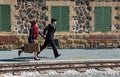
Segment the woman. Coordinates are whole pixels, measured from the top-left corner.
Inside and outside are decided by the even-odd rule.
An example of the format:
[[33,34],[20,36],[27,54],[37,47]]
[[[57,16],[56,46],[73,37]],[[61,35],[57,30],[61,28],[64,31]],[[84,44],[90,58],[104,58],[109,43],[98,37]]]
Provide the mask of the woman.
[[[29,43],[35,43],[35,41],[33,40],[37,39],[38,35],[38,28],[39,30],[38,26],[35,21],[32,21],[31,23],[31,27],[29,31],[29,35],[28,40]],[[34,58],[35,60],[39,60],[37,53],[38,52],[34,52]]]
[[[35,39],[37,39],[39,33],[38,30],[39,30],[38,26],[35,21],[32,21],[31,24],[31,28],[29,29],[29,33],[28,42],[31,43],[35,43]],[[38,57],[38,56],[37,52],[34,52],[34,60],[40,60]],[[21,50],[18,51],[18,56],[20,56],[20,54],[24,51],[24,47],[22,47]]]

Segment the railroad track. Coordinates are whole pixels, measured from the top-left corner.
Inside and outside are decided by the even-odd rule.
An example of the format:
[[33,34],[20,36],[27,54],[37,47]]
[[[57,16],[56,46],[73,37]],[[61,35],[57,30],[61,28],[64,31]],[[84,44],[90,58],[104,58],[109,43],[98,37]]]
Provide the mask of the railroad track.
[[61,70],[76,70],[82,72],[83,72],[88,69],[92,69],[103,70],[106,68],[115,69],[120,70],[120,69],[116,69],[119,68],[120,68],[120,60],[111,60],[113,61],[109,60],[102,61],[104,60],[100,61],[65,61],[49,62],[39,62],[41,61],[35,62],[30,62],[14,63],[1,63],[0,66],[0,73],[6,73],[10,72],[13,73],[20,72],[35,71],[35,70],[39,72],[41,71],[56,70],[56,71]]

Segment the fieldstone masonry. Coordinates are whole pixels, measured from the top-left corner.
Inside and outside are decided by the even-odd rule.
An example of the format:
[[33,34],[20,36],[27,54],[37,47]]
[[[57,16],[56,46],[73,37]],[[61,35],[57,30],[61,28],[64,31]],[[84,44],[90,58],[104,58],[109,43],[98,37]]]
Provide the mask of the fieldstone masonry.
[[[78,35],[74,35],[74,34],[67,34],[67,35],[56,35],[56,38],[59,39],[59,43],[60,43],[60,48],[85,48],[86,46],[87,41],[85,37],[87,37],[87,35],[80,35],[79,33]],[[86,36],[84,37],[84,36]],[[84,38],[84,39],[83,38]]]
[[40,28],[43,28],[41,27],[45,26],[46,22],[48,18],[46,15],[46,10],[47,12],[48,8],[45,3],[45,0],[17,0],[17,4],[15,6],[15,10],[19,13],[16,15],[14,15],[16,24],[15,29],[18,33],[19,34],[28,34],[28,32],[30,25],[30,21],[35,20],[36,20],[36,21]]
[[[92,14],[91,14],[94,10],[92,6],[91,4],[90,6],[90,0],[74,0],[75,4],[73,10],[71,11],[75,11],[73,18],[74,23],[75,22],[73,26],[72,24],[72,28],[70,32],[70,33],[65,34],[65,33],[56,34],[55,38],[59,39],[60,47],[61,48],[83,48],[90,47],[90,44],[88,43],[88,39],[91,33],[93,28],[93,24],[89,23],[92,21],[94,22]],[[48,16],[46,16],[46,13],[48,9],[48,7],[45,0],[17,0],[17,1],[14,7],[17,12],[18,13],[14,15],[15,21],[15,25],[14,27],[18,34],[28,34],[28,32],[30,25],[29,21],[36,20],[40,28],[42,29],[43,26],[46,25],[46,21],[48,20]],[[116,15],[115,17],[114,15],[114,19],[119,22],[117,24],[113,24],[115,28],[115,31],[120,29],[119,24],[120,26],[119,19],[119,6],[115,5],[113,5],[117,7],[115,7],[116,13],[115,11]],[[21,44],[27,42],[28,35],[22,35],[18,38],[23,39]],[[43,38],[39,37],[38,38],[38,42],[40,42],[42,44],[44,42]],[[104,33],[102,33],[102,35],[107,35]],[[118,37],[118,41],[120,40]],[[120,34],[116,35],[119,36],[119,35]]]
[[75,17],[74,15],[73,18],[73,19],[75,23],[72,27],[73,28],[73,32],[76,33],[89,33],[91,30],[90,22],[88,22],[92,19],[91,18],[90,14],[89,14],[91,10],[89,4],[90,1],[84,0],[86,1],[80,0],[75,0],[75,6],[74,10],[76,13]]
[[120,30],[120,7],[118,3],[117,6],[115,8],[116,12],[117,10],[115,18],[117,21],[118,22],[114,25],[116,30]]

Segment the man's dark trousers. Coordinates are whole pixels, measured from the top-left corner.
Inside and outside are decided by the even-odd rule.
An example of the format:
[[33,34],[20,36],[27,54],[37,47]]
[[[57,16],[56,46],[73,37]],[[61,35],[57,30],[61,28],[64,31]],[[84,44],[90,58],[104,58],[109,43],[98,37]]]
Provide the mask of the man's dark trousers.
[[58,53],[55,42],[53,39],[50,39],[46,38],[44,44],[42,45],[40,50],[42,51],[48,44],[50,44],[53,50],[55,58],[56,57],[58,56]]

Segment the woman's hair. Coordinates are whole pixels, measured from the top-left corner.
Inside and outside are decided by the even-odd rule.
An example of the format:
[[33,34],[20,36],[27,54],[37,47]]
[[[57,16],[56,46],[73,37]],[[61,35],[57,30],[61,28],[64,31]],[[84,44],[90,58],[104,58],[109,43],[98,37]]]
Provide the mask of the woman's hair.
[[31,23],[31,27],[32,27],[37,23],[34,21],[29,22]]

